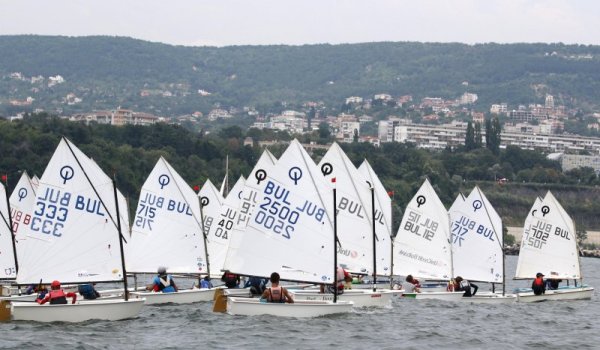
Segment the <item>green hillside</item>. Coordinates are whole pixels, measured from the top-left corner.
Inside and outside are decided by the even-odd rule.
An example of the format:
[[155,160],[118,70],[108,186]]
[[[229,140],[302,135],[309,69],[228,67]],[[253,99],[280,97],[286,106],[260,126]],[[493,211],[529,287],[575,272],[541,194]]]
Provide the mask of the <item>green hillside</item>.
[[[61,110],[68,112],[85,111],[120,106],[169,116],[199,111],[206,112],[215,106],[253,106],[265,113],[284,101],[291,105],[309,101],[323,101],[327,106],[338,108],[348,96],[370,97],[377,93],[387,93],[395,96],[410,94],[417,99],[427,96],[455,98],[467,90],[480,96],[475,108],[486,111],[491,103],[507,102],[511,105],[543,101],[544,93],[550,93],[557,97],[559,103],[587,108],[597,106],[600,99],[600,46],[549,44],[483,44],[477,45],[399,42],[334,45],[275,46],[191,47],[174,46],[118,37],[84,37],[0,36],[0,114],[8,114],[20,109],[6,104],[9,99],[23,99],[29,96],[35,99],[30,108],[40,107],[50,111]],[[28,78],[40,75],[46,77],[60,75],[66,79],[65,83],[49,87],[45,84],[10,79],[8,75],[18,71]],[[69,92],[83,99],[81,103],[72,105],[60,104]],[[210,92],[211,96],[199,96],[198,89]],[[149,90],[150,96],[141,96],[141,90]]]

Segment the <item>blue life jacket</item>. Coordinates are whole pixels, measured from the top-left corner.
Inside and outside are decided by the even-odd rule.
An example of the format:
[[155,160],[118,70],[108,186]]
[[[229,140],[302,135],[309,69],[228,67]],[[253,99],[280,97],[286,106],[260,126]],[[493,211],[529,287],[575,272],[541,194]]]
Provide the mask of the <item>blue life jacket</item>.
[[176,291],[172,284],[173,284],[173,280],[171,276],[172,275],[166,275],[166,278],[164,278],[164,274],[163,276],[156,276],[153,281],[158,287],[159,291],[163,292],[164,293],[172,293]]
[[208,289],[213,287],[213,286],[211,282],[212,281],[208,281],[202,278],[200,287],[203,289]]
[[91,300],[95,299],[98,297],[97,293],[94,288],[91,284],[84,284],[78,286],[78,290],[79,294],[81,294],[84,299]]

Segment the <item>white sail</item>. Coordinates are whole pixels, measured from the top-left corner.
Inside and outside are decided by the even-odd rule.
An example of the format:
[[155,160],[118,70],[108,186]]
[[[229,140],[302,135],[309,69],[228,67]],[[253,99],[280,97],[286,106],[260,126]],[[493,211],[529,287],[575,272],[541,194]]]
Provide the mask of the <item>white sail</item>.
[[127,271],[134,273],[155,273],[159,267],[166,267],[170,273],[206,273],[206,260],[201,220],[199,199],[194,191],[162,156],[146,180],[141,191],[132,230],[132,234],[127,253]]
[[243,230],[247,225],[251,215],[257,203],[258,188],[264,179],[265,173],[269,171],[275,164],[278,160],[267,150],[265,150],[250,173],[244,184],[243,192],[239,203],[238,212],[239,214],[234,226],[238,230]]
[[33,175],[35,176],[31,177],[31,182],[34,189],[37,190],[38,186],[39,186],[39,182],[40,180],[37,175]]
[[27,173],[23,172],[10,198],[11,213],[13,225],[13,233],[15,234],[17,253],[17,257],[23,254],[20,250],[25,246],[26,236],[21,234],[22,228],[30,223],[33,213],[36,196],[36,191]]
[[257,206],[254,211],[240,241],[230,245],[231,254],[237,258],[228,260],[228,268],[235,273],[268,277],[273,272],[278,272],[282,279],[318,283],[333,283],[334,259],[333,205],[332,190],[318,168],[297,140],[293,140],[280,159],[259,185],[260,195]]
[[581,275],[576,238],[572,221],[549,190],[540,204],[535,204],[525,222],[523,234],[515,278],[536,278],[536,273],[541,272],[548,278],[571,279],[580,279]]
[[428,180],[426,180],[407,206],[397,234],[394,241],[394,265],[393,269],[394,274],[405,275],[411,274],[416,277],[441,280],[446,280],[452,277],[452,263],[450,238],[449,219],[447,212]]
[[202,204],[202,216],[204,225],[203,226],[204,234],[208,236],[210,229],[215,222],[220,213],[222,205],[225,199],[221,195],[219,191],[209,179],[207,180],[199,192],[198,195]]
[[12,279],[16,278],[16,269],[14,252],[13,248],[13,244],[10,227],[11,223],[8,209],[7,194],[4,185],[0,183],[0,279]]
[[16,279],[19,284],[26,284],[52,281],[56,279],[64,283],[72,283],[96,281],[121,281],[123,277],[116,207],[113,182],[95,163],[64,137],[52,157],[40,181],[33,216],[29,225],[22,228],[27,240],[23,252],[23,257],[19,256],[19,272]]
[[464,195],[463,194],[459,192],[455,200],[448,211],[451,212],[454,210],[458,209],[464,203],[465,199]]
[[337,143],[333,143],[318,165],[324,177],[329,181],[335,178],[337,190],[338,230],[338,264],[351,273],[372,274],[373,266],[372,229],[370,191],[366,181]]
[[[129,214],[129,209],[127,200],[120,190],[117,189],[117,197],[119,208],[120,221],[122,234],[126,242],[129,238],[131,234],[131,230]],[[90,157],[91,163],[90,161],[90,166],[94,166],[98,172],[103,173],[103,171],[94,160]],[[126,246],[123,247],[126,248]]]
[[220,211],[214,222],[211,224],[207,238],[208,248],[208,256],[210,260],[211,271],[211,275],[216,277],[221,276],[233,232],[234,226],[237,221],[239,204],[241,200],[244,186],[246,180],[242,175],[235,184],[222,204]]
[[[266,179],[266,175],[272,168],[277,160],[268,150],[265,150],[259,159],[251,172],[245,182],[241,197],[238,203],[237,214],[237,218],[235,221],[233,232],[230,236],[230,244],[238,246],[242,236],[253,212],[258,204],[259,192],[260,183]],[[228,265],[232,259],[236,258],[232,250],[228,250],[226,256],[223,269],[228,269]]]
[[130,238],[131,234],[131,228],[129,210],[128,202],[126,197],[117,189],[117,195],[119,208],[119,212],[121,225],[121,231],[126,241]]
[[220,187],[220,192],[221,196],[226,197],[228,196],[229,192],[228,173],[229,173],[228,166],[228,154],[226,157],[226,168],[224,177],[222,183]]
[[392,202],[388,193],[375,172],[366,159],[357,170],[374,186],[375,194],[375,219],[377,240],[376,241],[376,248],[377,264],[376,269],[377,275],[389,276],[391,272],[392,240]]
[[480,189],[476,186],[466,200],[462,201],[457,200],[449,212],[450,213],[453,249],[453,261],[454,275],[470,280],[494,283],[503,283],[503,253],[502,222],[499,216]]

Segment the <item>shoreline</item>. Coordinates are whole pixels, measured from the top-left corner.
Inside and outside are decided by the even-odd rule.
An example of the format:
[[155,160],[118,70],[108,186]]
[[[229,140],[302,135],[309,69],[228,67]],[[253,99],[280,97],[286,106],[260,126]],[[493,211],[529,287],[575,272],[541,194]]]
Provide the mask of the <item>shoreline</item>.
[[[587,257],[600,258],[600,249],[590,250],[586,250],[580,249],[579,254],[580,257]],[[510,246],[506,246],[504,247],[504,251],[505,255],[513,255],[517,256],[519,255],[520,245],[515,244],[515,245]]]

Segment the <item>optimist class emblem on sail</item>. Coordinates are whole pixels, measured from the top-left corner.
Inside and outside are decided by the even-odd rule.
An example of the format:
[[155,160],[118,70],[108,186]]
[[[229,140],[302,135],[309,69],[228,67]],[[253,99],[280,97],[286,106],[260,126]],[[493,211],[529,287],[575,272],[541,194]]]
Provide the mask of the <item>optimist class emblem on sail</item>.
[[[535,222],[526,229],[524,233],[526,245],[538,249],[542,249],[545,244],[547,244],[551,234],[553,233],[553,235],[569,241],[570,241],[569,229],[562,228],[555,224],[554,225],[550,222],[539,217]],[[541,210],[545,219],[546,214],[550,213],[550,208],[547,206],[543,206]]]
[[[189,205],[185,201],[183,202],[169,198],[166,196],[160,196],[152,193],[146,190],[142,189],[134,223],[134,226],[140,229],[153,230],[153,226],[158,211],[163,210],[180,215],[193,216],[192,211]],[[157,180],[161,190],[167,192],[168,195],[166,186],[170,184],[171,180],[169,176],[165,174],[161,174]]]
[[268,180],[262,192],[263,198],[257,208],[254,218],[254,223],[287,239],[292,239],[297,224],[300,219],[307,220],[315,220],[321,224],[325,213],[325,209],[307,199],[304,199],[295,193],[302,194],[298,186],[300,181],[303,177],[303,170],[296,166],[289,169],[288,174],[289,179],[293,181],[293,190],[286,188],[284,184],[276,183],[272,180]]

